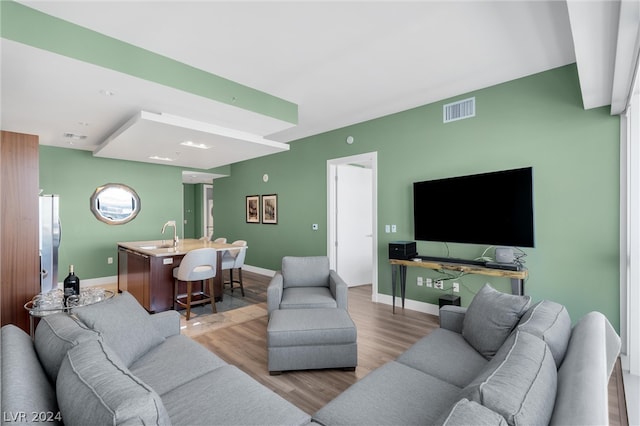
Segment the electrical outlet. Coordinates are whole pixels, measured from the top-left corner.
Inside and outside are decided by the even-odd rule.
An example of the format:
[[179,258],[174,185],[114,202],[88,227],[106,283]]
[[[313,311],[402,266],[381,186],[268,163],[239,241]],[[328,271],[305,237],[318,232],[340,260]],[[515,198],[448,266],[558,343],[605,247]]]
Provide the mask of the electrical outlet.
[[108,257],[107,259],[107,263],[109,264],[113,264],[113,257]]
[[429,287],[433,287],[433,282],[431,278],[426,278],[426,286]]
[[453,292],[458,293],[459,291],[459,283],[457,282],[453,282],[452,288]]
[[442,280],[438,280],[436,281],[435,282],[434,287],[441,290],[444,289],[444,282]]
[[419,286],[423,286],[423,277],[417,277],[417,285]]

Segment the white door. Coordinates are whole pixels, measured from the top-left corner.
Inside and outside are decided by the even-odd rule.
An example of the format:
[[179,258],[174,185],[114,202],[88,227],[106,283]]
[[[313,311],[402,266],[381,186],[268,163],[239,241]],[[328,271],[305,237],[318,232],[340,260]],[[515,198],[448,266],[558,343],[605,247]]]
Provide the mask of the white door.
[[372,256],[373,252],[372,241],[372,170],[364,167],[353,165],[339,165],[336,170],[337,182],[337,207],[336,211],[337,217],[336,224],[337,238],[336,253],[337,257],[336,270],[349,286],[354,286],[372,283]]

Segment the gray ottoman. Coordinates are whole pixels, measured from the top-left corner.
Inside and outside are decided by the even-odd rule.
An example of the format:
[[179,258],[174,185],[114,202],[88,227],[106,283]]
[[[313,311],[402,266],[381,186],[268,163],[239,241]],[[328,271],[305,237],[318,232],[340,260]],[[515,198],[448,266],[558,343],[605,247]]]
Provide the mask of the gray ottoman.
[[272,312],[267,329],[268,363],[268,370],[272,375],[289,370],[324,369],[329,368],[341,368],[354,370],[357,364],[357,334],[355,325],[346,310],[334,308],[323,308],[321,309],[283,309]]

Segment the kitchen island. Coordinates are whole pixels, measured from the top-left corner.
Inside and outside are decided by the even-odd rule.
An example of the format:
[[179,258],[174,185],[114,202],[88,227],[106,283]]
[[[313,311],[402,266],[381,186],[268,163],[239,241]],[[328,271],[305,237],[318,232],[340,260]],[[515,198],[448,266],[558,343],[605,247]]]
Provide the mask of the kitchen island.
[[[223,299],[223,282],[221,266],[222,255],[226,250],[239,248],[231,244],[223,244],[205,240],[191,239],[184,239],[174,248],[171,240],[160,240],[117,243],[118,247],[118,290],[130,292],[146,310],[152,313],[173,309],[173,299],[174,287],[173,268],[178,267],[182,259],[189,251],[201,248],[213,248],[217,250],[217,271],[214,280],[214,296],[217,302]],[[186,294],[186,287],[183,283],[178,293]]]

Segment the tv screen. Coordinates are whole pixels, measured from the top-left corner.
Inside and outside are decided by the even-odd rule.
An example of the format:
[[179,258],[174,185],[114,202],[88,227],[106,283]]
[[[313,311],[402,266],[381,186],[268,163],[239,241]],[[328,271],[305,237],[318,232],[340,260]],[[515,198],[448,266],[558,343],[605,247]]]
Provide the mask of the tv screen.
[[413,183],[415,240],[449,242],[509,246],[534,247],[533,190],[531,167]]

